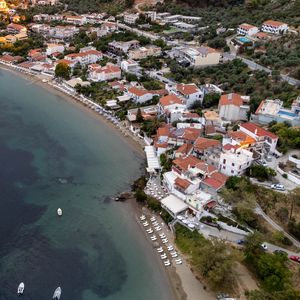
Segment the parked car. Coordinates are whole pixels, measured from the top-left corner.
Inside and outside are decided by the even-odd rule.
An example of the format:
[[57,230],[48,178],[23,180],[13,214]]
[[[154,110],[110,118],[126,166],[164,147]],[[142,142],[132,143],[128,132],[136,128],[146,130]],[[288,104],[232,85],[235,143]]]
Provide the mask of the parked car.
[[268,165],[266,161],[264,160],[258,160],[257,163],[265,167],[269,166]]
[[262,245],[261,243],[261,247],[264,249],[262,250],[266,250],[264,251],[268,250],[268,246],[264,243]]
[[236,241],[237,243],[237,244],[241,245],[245,244],[245,240],[241,239],[240,239]]
[[287,255],[287,252],[283,251],[284,250],[276,249],[278,250],[274,250],[273,253],[277,255]]
[[270,187],[275,190],[284,191],[285,189],[283,185],[281,184],[272,184]]
[[290,255],[289,259],[294,261],[300,263],[300,257],[298,256],[293,256],[295,255],[291,256]]

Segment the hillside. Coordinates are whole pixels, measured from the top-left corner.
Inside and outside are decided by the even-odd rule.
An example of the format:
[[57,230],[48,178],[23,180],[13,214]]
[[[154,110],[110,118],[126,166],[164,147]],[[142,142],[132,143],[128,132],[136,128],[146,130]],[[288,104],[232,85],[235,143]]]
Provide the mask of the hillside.
[[134,0],[62,0],[61,2],[68,5],[68,10],[74,11],[79,13],[98,12],[108,12],[111,14],[115,14],[121,12],[125,9],[132,6],[134,2]]
[[178,0],[174,1],[170,0],[165,0],[164,4],[158,4],[156,8],[160,11],[168,11],[177,14],[177,13],[184,14],[201,16],[203,26],[210,25],[216,25],[220,24],[225,27],[231,27],[235,28],[239,23],[247,22],[256,25],[260,25],[265,19],[273,19],[287,22],[289,24],[296,27],[300,26],[300,0],[275,0],[271,1],[267,0],[249,0],[245,2],[242,2],[238,0]]

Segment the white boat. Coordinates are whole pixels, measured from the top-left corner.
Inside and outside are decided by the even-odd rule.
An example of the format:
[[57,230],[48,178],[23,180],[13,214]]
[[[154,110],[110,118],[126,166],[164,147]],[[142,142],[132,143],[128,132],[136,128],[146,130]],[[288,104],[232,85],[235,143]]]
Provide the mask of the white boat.
[[57,287],[55,291],[54,290],[53,299],[58,300],[60,299],[62,290],[61,289],[60,287]]
[[61,208],[58,208],[57,211],[58,216],[62,216],[63,213]]
[[24,292],[25,286],[23,282],[21,282],[18,287],[17,292],[18,295],[22,295]]

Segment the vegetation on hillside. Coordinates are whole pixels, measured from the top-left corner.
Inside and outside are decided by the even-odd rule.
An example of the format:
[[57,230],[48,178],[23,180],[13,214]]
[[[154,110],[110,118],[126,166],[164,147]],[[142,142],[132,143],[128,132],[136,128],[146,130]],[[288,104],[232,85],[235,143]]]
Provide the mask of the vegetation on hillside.
[[250,104],[251,112],[254,112],[262,100],[267,98],[272,99],[281,99],[284,103],[285,106],[289,107],[294,99],[299,95],[300,89],[290,85],[286,82],[282,82],[277,75],[269,76],[265,71],[250,70],[245,63],[238,59],[214,66],[197,69],[185,68],[173,61],[169,62],[170,72],[169,77],[177,81],[186,83],[193,82],[197,84],[211,83],[219,85],[225,92],[234,92],[250,96],[251,98]]

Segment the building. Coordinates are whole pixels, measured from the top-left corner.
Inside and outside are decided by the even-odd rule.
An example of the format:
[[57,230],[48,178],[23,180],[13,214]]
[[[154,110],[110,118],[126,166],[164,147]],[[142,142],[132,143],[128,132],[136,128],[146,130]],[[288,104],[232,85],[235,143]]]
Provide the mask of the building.
[[7,10],[9,10],[7,6],[6,1],[2,0],[0,2],[0,11],[1,13],[5,13],[9,11]]
[[46,55],[48,55],[48,56],[53,54],[54,53],[58,52],[59,53],[63,53],[65,49],[65,46],[61,44],[49,43],[47,44]]
[[161,115],[165,115],[170,118],[170,114],[176,112],[180,113],[181,116],[182,112],[186,110],[186,106],[183,101],[183,100],[173,94],[171,94],[160,98],[158,105],[159,109],[159,114]]
[[128,55],[129,59],[134,60],[138,60],[146,58],[149,56],[157,56],[161,55],[161,49],[162,48],[151,45],[149,46],[141,47],[137,49],[131,50],[129,50]]
[[123,60],[121,63],[121,69],[126,72],[129,73],[133,73],[137,72],[139,68],[139,64],[136,62],[132,60]]
[[229,144],[225,144],[227,145],[224,145],[221,153],[220,152],[219,167],[219,171],[224,174],[228,176],[241,176],[246,170],[246,169],[250,167],[254,159],[253,158],[253,152],[250,151],[239,147],[240,146],[234,146]]
[[175,27],[180,30],[186,32],[192,32],[194,31],[199,27],[195,24],[191,24],[183,22],[176,22],[171,25]]
[[11,23],[7,26],[7,31],[12,34],[24,33],[25,34],[27,33],[27,29],[26,27],[19,24]]
[[280,34],[287,33],[287,32],[289,28],[287,24],[282,22],[270,20],[267,20],[262,24],[261,31],[274,34]]
[[153,97],[153,93],[152,95],[151,91],[150,91],[143,89],[135,87],[132,87],[128,89],[128,95],[132,98],[134,102],[139,103],[143,103],[152,99]]
[[231,121],[231,122],[243,120],[245,121],[248,120],[247,114],[250,109],[249,105],[248,105],[250,98],[249,96],[242,96],[238,94],[234,93],[229,93],[231,94],[226,94],[221,96],[218,107],[219,112],[219,116],[223,119],[227,121]]
[[238,35],[242,35],[253,36],[258,33],[259,30],[258,27],[245,23],[244,23],[240,25],[239,26],[237,29],[237,33]]
[[63,39],[61,40],[73,38],[72,37],[76,34],[79,33],[79,28],[75,26],[71,25],[65,26],[58,25],[58,26],[53,27],[50,29],[49,30],[49,36],[58,39]]
[[212,48],[204,46],[200,46],[202,47],[180,47],[176,49],[175,50],[174,55],[181,64],[188,64],[194,67],[203,67],[208,66],[215,65],[219,64],[221,57],[221,53],[218,51]]
[[89,76],[88,76],[91,81],[96,81],[94,82],[103,81],[107,81],[115,79],[120,79],[121,77],[121,70],[118,66],[111,63],[107,63],[106,66],[102,67],[101,66],[96,64],[92,64],[88,66]]
[[114,41],[109,43],[108,46],[108,51],[115,54],[120,55],[122,55],[130,50],[135,49],[139,47],[139,41],[135,40],[130,40],[132,41],[124,42],[118,42]]
[[65,21],[66,23],[70,23],[70,24],[82,26],[82,25],[86,24],[86,17],[84,16],[65,16],[64,22]]
[[103,56],[102,52],[95,50],[91,49],[93,50],[89,50],[78,53],[74,53],[66,55],[65,58],[65,59],[70,60],[79,64],[84,65],[94,64],[99,60],[103,58]]
[[204,97],[204,93],[202,89],[196,86],[198,85],[195,84],[177,84],[176,87],[176,91],[181,98],[182,96],[185,100],[185,101],[187,108],[191,108],[194,104],[196,101],[200,101],[202,103]]
[[272,100],[268,99],[262,101],[254,114],[251,114],[251,121],[264,125],[266,125],[273,121],[281,123],[282,122],[287,122],[294,126],[300,126],[300,96],[292,103],[291,109],[287,109],[283,107],[283,103],[280,99]]
[[268,153],[273,154],[271,153],[276,153],[276,147],[278,139],[278,136],[271,132],[253,123],[249,122],[240,125],[240,131],[244,133],[252,138],[256,141],[255,147],[257,152],[259,152],[263,155]]
[[[153,119],[157,116],[158,112],[158,109],[156,105],[150,105],[152,106],[148,106],[140,107],[141,113],[144,120],[149,120]],[[138,108],[133,108],[135,109],[129,109],[127,112],[127,116],[126,116],[129,121],[132,122],[136,121],[136,119]]]
[[125,13],[124,16],[124,22],[128,24],[135,24],[136,20],[140,17],[139,16],[138,14],[129,14]]

